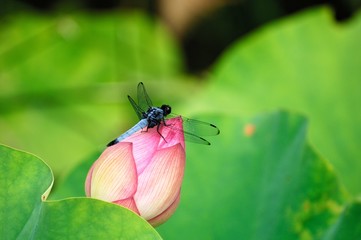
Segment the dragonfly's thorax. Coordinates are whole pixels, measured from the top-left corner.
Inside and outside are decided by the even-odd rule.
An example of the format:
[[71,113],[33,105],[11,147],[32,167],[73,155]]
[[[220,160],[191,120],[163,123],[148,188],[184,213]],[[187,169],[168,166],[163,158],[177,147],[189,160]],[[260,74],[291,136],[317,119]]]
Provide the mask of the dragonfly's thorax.
[[151,128],[158,125],[163,121],[164,121],[165,116],[169,114],[168,112],[165,112],[165,110],[161,108],[157,107],[150,107],[147,111],[147,112],[143,114],[143,117],[147,119],[148,123],[148,127]]
[[160,107],[149,107],[146,113],[143,113],[143,118],[147,119],[148,123],[148,127],[152,128],[153,127],[159,125],[164,119],[171,111],[171,107],[168,105],[163,105]]

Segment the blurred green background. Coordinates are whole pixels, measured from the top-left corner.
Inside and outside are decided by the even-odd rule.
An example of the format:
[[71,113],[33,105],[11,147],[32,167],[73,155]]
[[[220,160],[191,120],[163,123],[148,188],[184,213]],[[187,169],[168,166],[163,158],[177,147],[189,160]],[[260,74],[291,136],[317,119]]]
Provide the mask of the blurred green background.
[[[321,2],[286,3],[282,1],[235,1],[200,5],[198,12],[182,18],[176,12],[188,12],[175,3],[173,8],[161,1],[107,2],[103,5],[96,2],[56,2],[48,5],[42,2],[6,1],[2,10],[0,28],[0,142],[38,155],[53,168],[55,177],[54,198],[82,196],[84,173],[109,141],[131,127],[137,120],[126,95],[136,96],[136,84],[143,80],[154,103],[171,105],[175,112],[213,123],[221,129],[221,135],[207,139],[213,143],[210,147],[193,144],[187,144],[187,163],[181,203],[175,215],[158,230],[165,239],[321,239],[355,239],[359,231],[352,236],[335,228],[350,220],[341,211],[351,209],[355,217],[359,211],[358,199],[361,195],[361,114],[360,110],[361,90],[361,15],[358,10],[360,1],[330,1],[327,5],[315,6]],[[360,218],[356,217],[349,229],[360,229]],[[255,126],[255,133],[243,132],[250,126]]]

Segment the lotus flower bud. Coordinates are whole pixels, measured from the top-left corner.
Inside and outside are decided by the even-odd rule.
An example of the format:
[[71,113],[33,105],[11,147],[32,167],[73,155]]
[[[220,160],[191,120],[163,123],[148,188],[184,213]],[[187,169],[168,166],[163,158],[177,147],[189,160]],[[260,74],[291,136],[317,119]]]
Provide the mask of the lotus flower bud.
[[93,165],[88,173],[85,185],[87,196],[100,199],[121,205],[133,211],[144,218],[154,226],[157,226],[165,222],[174,212],[179,203],[181,186],[184,172],[185,162],[185,151],[184,134],[182,130],[182,119],[179,117],[167,120],[167,124],[172,127],[165,127],[162,123],[157,132],[157,127],[151,128],[146,131],[144,130],[138,132],[118,143],[105,149],[105,150]]

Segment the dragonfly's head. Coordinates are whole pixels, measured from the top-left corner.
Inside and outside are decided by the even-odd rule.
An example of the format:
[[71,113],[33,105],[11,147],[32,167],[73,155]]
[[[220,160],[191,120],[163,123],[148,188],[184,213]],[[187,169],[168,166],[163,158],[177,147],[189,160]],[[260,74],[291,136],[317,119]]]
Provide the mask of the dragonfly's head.
[[164,116],[166,116],[171,113],[171,107],[168,105],[163,105],[160,107],[163,111]]

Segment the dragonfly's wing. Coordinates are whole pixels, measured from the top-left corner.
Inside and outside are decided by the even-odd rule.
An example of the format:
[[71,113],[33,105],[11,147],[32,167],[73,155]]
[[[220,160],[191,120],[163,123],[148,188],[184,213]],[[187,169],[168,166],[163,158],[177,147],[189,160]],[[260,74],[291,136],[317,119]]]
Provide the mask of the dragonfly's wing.
[[[221,132],[220,131],[215,125],[205,122],[197,120],[187,118],[182,116],[183,124],[183,130],[186,142],[187,141],[193,142],[201,144],[210,145],[210,144],[207,140],[200,136],[210,136],[217,135]],[[182,131],[182,129],[178,129],[170,124],[169,127],[170,127],[174,130],[178,131]],[[174,116],[176,115],[171,115]]]
[[145,87],[143,83],[141,81],[138,85],[137,92],[138,96],[137,94],[138,100],[138,104],[143,110],[147,110],[148,108],[153,106],[152,102],[147,93],[145,89]]
[[200,144],[210,145],[210,142],[209,142],[205,139],[201,137],[191,133],[184,131],[184,137],[186,141],[192,142]]
[[143,116],[144,110],[138,106],[132,98],[128,95],[128,99],[136,113],[139,119],[143,119]]
[[214,136],[219,134],[221,132],[220,131],[215,125],[205,122],[188,118],[182,117],[183,121],[183,127],[184,131],[188,132],[201,136]]
[[[184,131],[198,136],[214,136],[219,134],[220,132],[220,130],[214,125],[210,123],[205,122],[193,119],[191,119],[181,116],[181,117],[183,121],[183,127]],[[172,117],[176,116],[172,114],[171,114]]]

